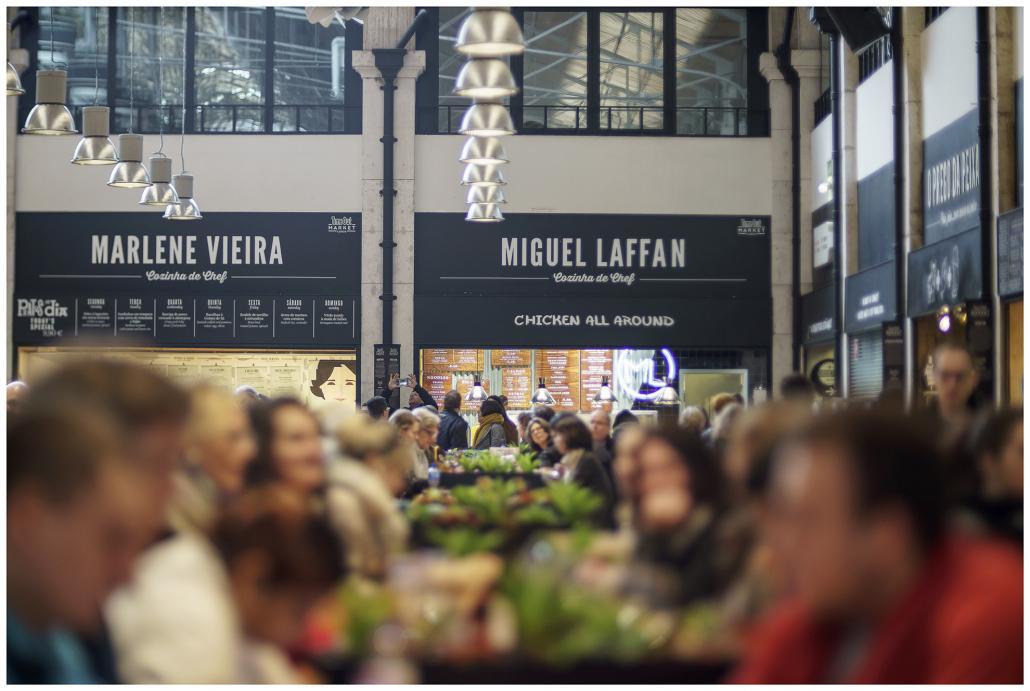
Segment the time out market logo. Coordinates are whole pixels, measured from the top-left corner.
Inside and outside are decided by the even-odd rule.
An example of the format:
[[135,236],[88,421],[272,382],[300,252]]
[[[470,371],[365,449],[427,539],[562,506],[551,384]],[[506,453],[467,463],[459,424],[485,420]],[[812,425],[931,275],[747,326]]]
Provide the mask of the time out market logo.
[[351,216],[334,216],[329,217],[328,231],[334,233],[353,233],[357,232],[357,225]]
[[737,236],[765,236],[767,231],[764,221],[761,219],[755,219],[741,218],[737,228]]

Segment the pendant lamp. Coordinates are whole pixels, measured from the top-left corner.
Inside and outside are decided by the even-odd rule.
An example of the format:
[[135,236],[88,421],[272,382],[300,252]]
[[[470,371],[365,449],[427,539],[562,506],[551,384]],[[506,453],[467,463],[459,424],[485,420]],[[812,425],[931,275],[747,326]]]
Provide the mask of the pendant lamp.
[[664,407],[671,407],[679,405],[680,401],[678,393],[672,383],[672,378],[666,378],[665,385],[654,395],[652,402],[655,406]]
[[142,163],[143,151],[143,136],[130,132],[119,135],[118,140],[118,161],[111,173],[107,184],[112,187],[126,189],[144,188],[150,184],[150,178],[148,172]]
[[202,216],[199,207],[193,198],[193,175],[181,174],[173,176],[172,185],[178,197],[178,201],[168,205],[162,218],[172,220],[201,220]]
[[471,204],[502,204],[507,202],[503,190],[500,186],[490,186],[477,185],[469,187],[466,199],[466,203]]
[[150,183],[144,190],[139,205],[164,207],[179,202],[179,198],[172,184],[172,159],[159,152],[149,158]]
[[495,102],[479,102],[474,104],[464,113],[459,129],[460,133],[468,136],[491,137],[511,135],[515,133],[515,127],[507,108],[502,104]]
[[21,133],[35,135],[66,135],[77,134],[73,117],[66,104],[67,71],[59,69],[38,70],[36,74],[36,103],[27,117]]
[[547,389],[545,384],[545,380],[541,377],[538,381],[538,388],[531,400],[534,404],[553,405],[555,404],[555,399]]
[[469,207],[465,220],[471,222],[499,222],[505,220],[501,211],[499,205],[491,203],[471,203]]
[[459,53],[476,57],[496,57],[520,54],[525,50],[522,32],[516,20],[505,7],[491,7],[489,8],[477,8],[465,19],[458,32],[455,48]]
[[616,398],[609,384],[609,379],[607,376],[603,376],[601,386],[591,400],[598,403],[612,403],[616,402]]
[[504,60],[497,58],[482,58],[470,60],[464,64],[457,76],[455,86],[452,93],[459,96],[480,100],[495,100],[518,93],[518,88],[509,67]]
[[109,127],[110,109],[105,106],[94,105],[83,107],[83,136],[76,146],[71,163],[78,165],[114,165],[119,161],[111,140]]
[[6,96],[17,96],[25,93],[18,72],[9,61],[7,64],[7,77]]
[[501,139],[494,137],[470,137],[465,142],[458,160],[464,163],[487,164],[501,164],[509,162],[509,158]]
[[472,186],[497,186],[507,184],[499,165],[493,164],[480,165],[474,164],[468,164],[464,169],[461,181],[461,185]]
[[469,402],[481,402],[487,398],[487,394],[482,386],[480,378],[478,376],[474,378],[474,385],[464,399]]

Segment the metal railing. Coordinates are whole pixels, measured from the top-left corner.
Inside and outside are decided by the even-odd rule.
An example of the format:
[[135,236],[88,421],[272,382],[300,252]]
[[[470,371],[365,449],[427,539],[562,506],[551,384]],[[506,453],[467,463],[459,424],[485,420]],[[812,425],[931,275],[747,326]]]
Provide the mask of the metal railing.
[[[313,104],[275,105],[268,110],[264,104],[214,104],[196,106],[191,113],[187,113],[187,134],[224,133],[284,133],[335,134],[360,132],[360,107],[334,104]],[[163,126],[165,134],[173,134],[181,130],[182,104],[167,104],[163,105],[138,105],[133,108],[134,131],[144,134],[157,134]],[[111,132],[115,134],[127,131],[130,118],[130,108],[124,104],[112,108]],[[75,120],[80,123],[82,105],[70,105]]]
[[832,111],[832,103],[829,89],[827,89],[817,98],[814,104],[814,121],[813,125],[817,125],[824,119],[829,116]]
[[859,66],[859,83],[862,83],[878,69],[892,58],[892,51],[890,35],[882,37],[867,48],[858,56]]
[[[613,133],[723,137],[746,136],[767,131],[768,112],[739,107],[678,107],[673,109],[674,121],[666,124],[666,109],[662,106],[604,106],[599,109],[597,127],[591,127],[589,123],[589,108],[585,106],[551,105],[524,105],[522,109],[522,124],[519,131],[526,133],[583,134]],[[462,117],[468,104],[450,104],[433,107],[436,111],[438,134],[458,134]]]

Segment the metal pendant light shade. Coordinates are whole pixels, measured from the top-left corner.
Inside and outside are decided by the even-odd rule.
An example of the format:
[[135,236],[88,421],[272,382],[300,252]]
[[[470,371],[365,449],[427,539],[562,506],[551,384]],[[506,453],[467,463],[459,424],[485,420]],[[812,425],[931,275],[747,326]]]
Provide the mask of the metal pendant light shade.
[[118,162],[112,171],[107,184],[112,187],[121,188],[143,188],[150,184],[149,174],[142,162],[143,142],[143,135],[131,133],[125,133],[118,136]]
[[466,197],[466,204],[501,204],[506,203],[506,198],[502,188],[499,186],[474,185],[469,187]]
[[491,137],[510,135],[515,133],[515,128],[508,109],[500,103],[488,102],[475,103],[465,112],[459,129],[460,133],[468,136]]
[[8,61],[7,66],[7,77],[6,96],[16,96],[24,94],[25,92],[20,80],[19,74],[12,64]]
[[603,376],[601,386],[591,400],[598,403],[614,403],[616,400],[614,393],[609,384],[609,380],[607,376]]
[[41,135],[64,135],[77,134],[73,117],[66,105],[67,72],[63,70],[38,70],[36,76],[36,103],[27,117],[22,132],[26,134]]
[[164,207],[179,202],[179,198],[171,184],[172,174],[172,160],[161,154],[149,157],[149,168],[151,184],[144,189],[139,204],[146,206]]
[[83,135],[75,149],[71,163],[78,165],[115,165],[118,161],[114,146],[109,136],[109,108],[105,106],[85,106],[83,110]]
[[200,210],[193,197],[193,175],[181,174],[173,176],[172,185],[178,197],[178,201],[168,205],[163,216],[166,220],[198,220],[202,218]]
[[469,60],[458,73],[453,93],[459,96],[480,100],[492,100],[514,95],[519,91],[509,67],[504,60],[497,58],[482,58]]
[[516,20],[506,8],[477,8],[465,20],[459,30],[455,46],[456,50],[463,54],[476,57],[496,57],[520,54],[524,51],[524,42],[522,32]]
[[664,386],[657,392],[652,401],[655,406],[666,407],[671,407],[679,405],[680,401],[677,391],[673,386],[671,378],[667,378]]
[[487,398],[487,395],[481,383],[482,382],[477,376],[474,380],[474,385],[464,399],[469,402],[481,402]]
[[471,203],[465,220],[471,222],[499,222],[505,220],[498,204],[490,203]]
[[462,178],[461,184],[468,186],[493,186],[506,185],[507,183],[498,165],[494,164],[479,165],[475,164],[469,164],[465,167]]
[[555,399],[547,389],[543,378],[539,378],[538,388],[531,400],[534,404],[555,405]]
[[508,155],[501,139],[494,137],[469,137],[463,146],[459,159],[462,163],[483,164],[500,164],[509,162]]

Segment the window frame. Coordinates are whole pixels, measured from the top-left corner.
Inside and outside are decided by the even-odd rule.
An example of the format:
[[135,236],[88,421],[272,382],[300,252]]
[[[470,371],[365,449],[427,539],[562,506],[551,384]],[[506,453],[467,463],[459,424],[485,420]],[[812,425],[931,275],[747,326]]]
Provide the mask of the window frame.
[[[263,113],[263,129],[234,131],[197,130],[198,114],[205,105],[197,103],[195,68],[197,42],[196,6],[186,8],[186,55],[185,132],[192,135],[301,135],[360,134],[362,127],[363,90],[361,76],[353,69],[352,54],[353,50],[363,50],[363,26],[355,21],[347,21],[345,32],[344,88],[348,98],[343,105],[319,104],[276,104],[274,92],[276,6],[265,6],[265,38],[264,73],[262,83],[264,100],[260,105],[242,104],[238,108],[260,108]],[[314,106],[343,110],[343,130],[311,131],[275,131],[274,126],[276,108],[304,108]],[[107,101],[100,104],[110,107],[113,115],[116,104],[111,102],[114,95],[117,72],[119,14],[128,8],[121,6],[107,6],[108,35],[106,63]],[[30,14],[31,20],[21,26],[21,44],[29,53],[29,64],[25,74],[33,75],[38,68],[38,49],[42,27],[40,21],[40,7],[28,7],[22,10]],[[35,103],[35,80],[31,78],[22,81],[26,91],[18,101],[18,122],[23,122]],[[156,108],[161,104],[136,102],[135,108]],[[136,132],[142,134],[158,134],[156,129],[137,127]],[[111,117],[112,136],[123,133]],[[79,123],[80,106],[69,106]],[[177,104],[165,104],[166,108],[183,106],[181,102]],[[333,123],[333,111],[330,109],[328,123]],[[118,103],[117,108],[126,108],[126,104]],[[177,130],[171,129],[165,134],[175,134]],[[137,123],[144,122],[137,116]]]
[[[769,107],[768,86],[759,69],[759,55],[768,50],[768,8],[745,7],[747,15],[747,75],[748,105],[744,110],[747,133],[731,135],[684,133],[676,132],[676,116],[679,109],[676,100],[676,7],[610,7],[535,6],[511,8],[513,16],[523,27],[525,12],[585,12],[587,16],[587,73],[586,128],[524,128],[523,96],[521,91],[510,99],[509,109],[518,134],[549,136],[646,136],[760,138],[769,137]],[[649,129],[612,129],[601,127],[600,82],[600,18],[602,12],[654,12],[663,14],[663,127]],[[454,135],[459,133],[440,131],[439,118],[439,7],[421,7],[429,14],[416,33],[416,49],[426,51],[426,71],[416,86],[416,134]],[[517,84],[523,84],[524,60],[522,55],[511,56],[510,65]]]

